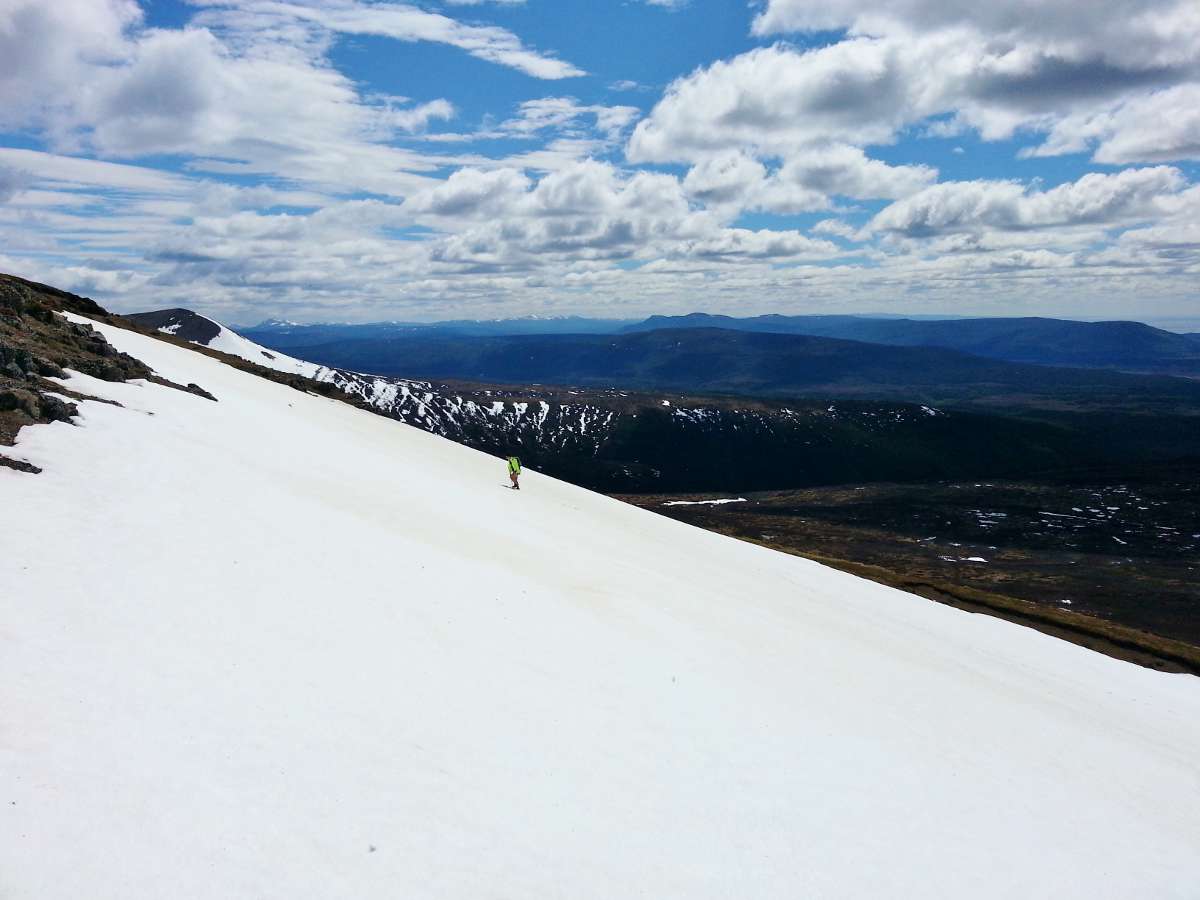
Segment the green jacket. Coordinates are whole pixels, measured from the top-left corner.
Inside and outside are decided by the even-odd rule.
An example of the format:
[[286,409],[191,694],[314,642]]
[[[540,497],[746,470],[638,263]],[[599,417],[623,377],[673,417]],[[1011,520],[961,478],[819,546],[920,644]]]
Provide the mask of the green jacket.
[[508,459],[508,468],[510,473],[519,475],[521,472],[521,466],[518,458],[514,456],[510,456]]

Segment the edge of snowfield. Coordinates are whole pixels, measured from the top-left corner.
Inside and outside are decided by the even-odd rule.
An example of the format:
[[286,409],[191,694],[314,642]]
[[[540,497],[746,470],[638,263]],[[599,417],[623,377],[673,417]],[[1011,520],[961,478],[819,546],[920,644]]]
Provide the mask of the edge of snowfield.
[[269,351],[260,345],[245,338],[215,320],[201,316],[219,329],[218,335],[204,345],[211,349],[237,356],[265,367],[292,374],[313,378],[323,371],[325,367],[298,359],[275,351]]
[[70,386],[125,405],[81,402],[77,428],[61,423],[24,429],[14,451],[45,469],[36,477],[0,468],[0,497],[10,514],[0,557],[0,785],[0,897],[25,898],[402,898],[1191,897],[1200,881],[1200,679],[1145,670],[990,617],[972,615],[780,553],[705,532],[530,472],[520,493],[505,491],[503,462],[379,416],[267,381],[168,343],[92,322],[111,343],[177,383],[198,382],[220,402],[143,382],[111,384],[72,374]]

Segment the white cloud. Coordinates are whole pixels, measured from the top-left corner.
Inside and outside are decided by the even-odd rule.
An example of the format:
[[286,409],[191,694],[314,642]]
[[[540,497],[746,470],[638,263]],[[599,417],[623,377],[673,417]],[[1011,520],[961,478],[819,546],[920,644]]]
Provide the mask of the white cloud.
[[36,183],[48,183],[58,187],[76,188],[81,187],[109,189],[125,192],[179,193],[187,189],[186,179],[155,169],[76,157],[64,156],[26,149],[0,147],[0,165],[28,173],[28,177]]
[[760,161],[740,151],[728,151],[704,158],[690,169],[684,181],[684,188],[691,197],[713,208],[726,208],[727,217],[743,210],[758,210],[775,213],[792,214],[833,208],[837,196],[859,199],[894,199],[915,193],[936,180],[937,170],[924,166],[892,166],[867,157],[859,148],[846,145],[832,145],[811,148],[793,155],[772,173]]
[[818,259],[836,256],[840,250],[828,241],[814,240],[794,231],[751,230],[738,228],[722,229],[716,236],[685,243],[673,256],[682,255],[704,259],[715,258],[726,260],[793,259],[798,257]]
[[141,11],[135,0],[5,0],[0,6],[0,127],[38,125],[44,118],[45,110],[69,106],[75,93],[98,67],[123,60],[128,52],[127,30],[141,22]]
[[522,102],[518,107],[516,115],[497,124],[489,123],[483,128],[473,133],[440,133],[427,136],[430,143],[465,143],[500,138],[524,140],[539,139],[552,132],[561,140],[589,139],[597,134],[607,143],[615,143],[623,138],[626,130],[641,113],[637,108],[629,106],[584,105],[572,97],[545,97]]
[[888,36],[895,35],[913,36],[950,29],[966,29],[1007,45],[1019,67],[1023,49],[1041,47],[1063,60],[1099,59],[1123,69],[1138,70],[1194,66],[1200,34],[1200,7],[1191,0],[1091,0],[1083,7],[1075,0],[1038,0],[1034,2],[959,2],[955,0],[828,0],[819,4],[806,0],[767,0],[766,9],[756,17],[752,28],[757,35],[847,28],[854,35]]
[[6,203],[28,188],[32,179],[28,172],[0,165],[0,203]]
[[1031,191],[1014,181],[945,182],[925,189],[880,211],[868,226],[870,230],[921,236],[976,229],[1025,229],[1087,225],[1114,225],[1161,217],[1177,208],[1187,181],[1177,169],[1166,166],[1127,170],[1111,175],[1093,173],[1046,191]]
[[1200,159],[1200,84],[1186,84],[1128,99],[1108,109],[1066,117],[1055,124],[1043,145],[1026,152],[1025,156],[1047,156],[1086,151],[1094,148],[1093,158],[1099,162],[1114,164]]
[[[959,25],[922,33],[858,36],[805,52],[785,45],[760,48],[700,69],[672,83],[652,112],[638,123],[627,144],[627,157],[634,162],[693,162],[724,153],[742,153],[762,159],[799,157],[823,146],[859,147],[891,143],[922,122],[927,135],[945,137],[975,129],[984,140],[1002,140],[1023,132],[1047,132],[1046,142],[1022,155],[1049,155],[1094,149],[1094,159],[1104,163],[1163,162],[1200,157],[1200,31],[1195,40],[1176,42],[1173,32],[1152,55],[1161,60],[1159,67],[1122,68],[1126,60],[1106,45],[1089,56],[1072,56],[1057,43],[1012,44]],[[1200,24],[1200,3],[1194,16],[1173,5],[1170,15]],[[877,179],[860,190],[880,190]],[[1160,24],[1171,16],[1147,19]]]
[[[759,156],[786,156],[815,142],[886,143],[913,116],[931,114],[939,108],[913,89],[907,70],[921,67],[921,60],[907,58],[902,47],[869,40],[854,40],[803,53],[784,46],[760,48],[725,61],[720,61],[672,83],[648,117],[637,124],[626,150],[632,162],[689,161],[726,150],[745,150]],[[943,53],[931,51],[926,64],[932,66]]]
[[455,117],[456,111],[454,105],[443,99],[438,99],[412,108],[390,109],[381,118],[387,123],[401,131],[412,133],[422,131],[434,120],[449,120]]
[[735,150],[711,156],[691,168],[684,181],[683,186],[688,195],[707,205],[718,206],[733,204],[739,209],[753,205],[767,179],[767,169],[762,163],[740,151]]
[[[772,0],[754,21],[754,32],[761,35],[846,28],[853,42],[866,41],[879,55],[892,48],[888,79],[893,98],[901,104],[893,120],[880,119],[868,105],[851,101],[874,124],[915,123],[930,115],[950,114],[952,118],[935,123],[929,132],[947,135],[975,128],[986,139],[1007,139],[1020,129],[1050,132],[1046,143],[1031,153],[1045,155],[1094,149],[1096,161],[1115,163],[1169,161],[1196,157],[1199,128],[1196,97],[1200,86],[1200,5],[1193,0],[1095,0],[1083,7],[1074,0],[1041,0],[1035,3],[967,3],[936,0],[836,0],[818,5],[802,0]],[[823,68],[812,58],[791,63],[818,78]],[[944,57],[926,52],[938,45],[946,49]]]
[[[320,26],[304,22],[299,37],[283,26],[294,21],[280,11],[284,4],[266,3],[205,11],[213,27],[137,31],[136,4],[94,3],[77,17],[89,27],[80,29],[70,17],[47,15],[48,6],[20,4],[3,22],[0,40],[16,45],[37,43],[56,48],[51,57],[63,70],[47,74],[40,69],[4,70],[3,91],[29,100],[3,109],[25,125],[42,129],[58,149],[130,158],[159,153],[192,156],[191,168],[212,172],[271,175],[335,188],[402,195],[421,186],[438,161],[386,144],[394,135],[419,131],[454,114],[453,105],[441,98],[406,106],[400,98],[361,96],[358,86],[325,62],[328,35]],[[51,92],[42,91],[44,78],[50,78]],[[93,46],[93,30],[104,37]]]
[[526,47],[514,33],[496,26],[467,25],[447,16],[404,3],[375,2],[371,3],[342,0],[327,3],[316,0],[293,0],[286,2],[271,0],[193,0],[196,4],[211,7],[213,12],[198,21],[205,24],[228,25],[242,32],[251,28],[274,33],[297,24],[309,24],[340,34],[376,35],[406,42],[425,41],[453,46],[481,59],[516,69],[535,78],[552,80],[582,76],[585,72],[572,64]]
[[403,209],[415,216],[428,215],[450,217],[485,217],[501,214],[529,190],[530,180],[520,171],[507,168],[485,171],[465,167],[451,174],[447,180],[417,193],[406,200]]
[[781,184],[792,184],[833,196],[837,195],[862,199],[893,199],[908,196],[926,187],[937,179],[937,169],[923,165],[909,165],[893,166],[878,160],[868,158],[860,148],[848,145],[832,145],[812,149],[789,157],[774,179]]
[[1145,248],[1173,253],[1180,251],[1190,251],[1189,255],[1193,260],[1200,251],[1200,222],[1193,221],[1176,224],[1156,226],[1126,231],[1120,237],[1118,243],[1123,246]]
[[848,240],[853,240],[857,238],[857,230],[846,222],[838,219],[824,219],[816,223],[811,230],[815,233],[820,234],[826,234],[839,237]]

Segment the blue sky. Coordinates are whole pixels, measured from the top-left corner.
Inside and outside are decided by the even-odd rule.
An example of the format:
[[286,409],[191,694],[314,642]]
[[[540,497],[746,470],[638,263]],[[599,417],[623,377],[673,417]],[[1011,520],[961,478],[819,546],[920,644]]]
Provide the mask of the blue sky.
[[1200,6],[1189,0],[1094,0],[1085,7],[1067,0],[970,4],[957,0],[613,0],[485,0],[412,3],[359,0],[0,0],[0,269],[77,290],[122,311],[182,305],[237,323],[274,316],[330,321],[580,314],[622,317],[701,310],[734,314],[860,312],[1073,316],[1183,322],[1200,314]]

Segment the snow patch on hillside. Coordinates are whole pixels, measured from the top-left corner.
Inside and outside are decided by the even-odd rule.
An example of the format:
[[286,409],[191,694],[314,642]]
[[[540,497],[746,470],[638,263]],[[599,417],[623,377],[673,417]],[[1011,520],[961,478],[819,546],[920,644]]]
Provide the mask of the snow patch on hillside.
[[721,505],[747,502],[745,498],[722,498],[720,499],[712,499],[693,501],[685,501],[681,500],[664,502],[663,506],[715,505]]
[[311,378],[318,378],[324,367],[269,350],[237,334],[219,323],[215,323],[221,331],[206,345],[215,350],[239,357],[277,371],[300,375]]

